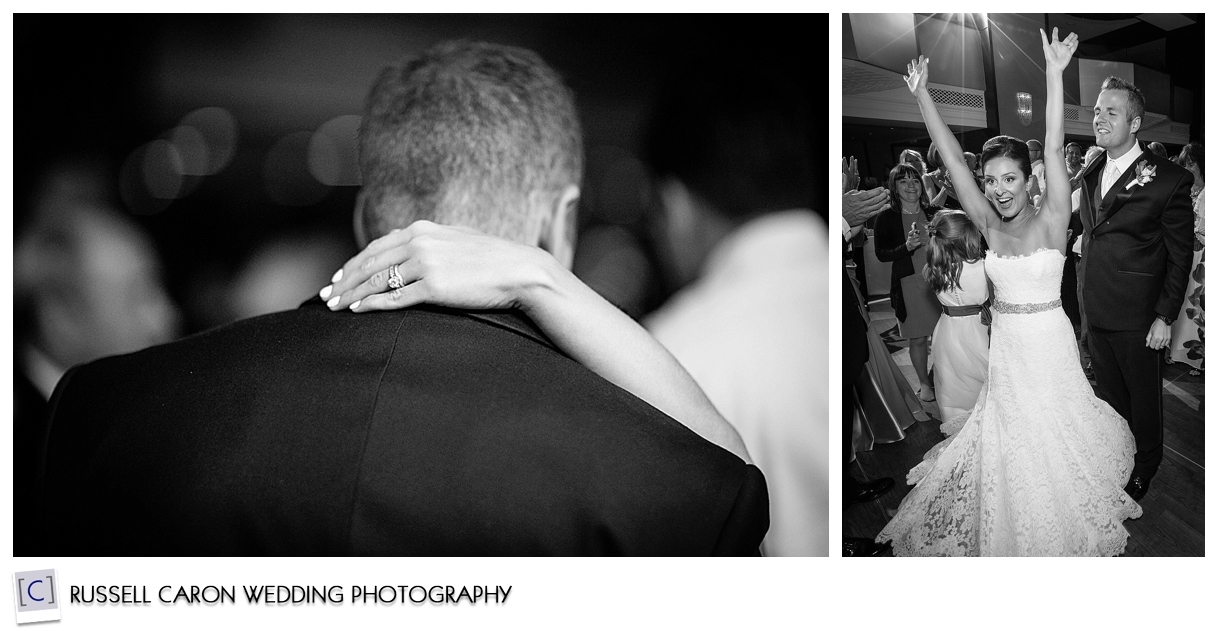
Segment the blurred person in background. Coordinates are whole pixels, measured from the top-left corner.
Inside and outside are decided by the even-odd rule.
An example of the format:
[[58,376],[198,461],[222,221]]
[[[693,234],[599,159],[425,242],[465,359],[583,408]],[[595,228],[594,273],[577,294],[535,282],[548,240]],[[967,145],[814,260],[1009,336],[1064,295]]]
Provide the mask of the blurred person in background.
[[933,170],[927,176],[946,194],[941,199],[943,208],[960,209],[959,201],[951,181],[950,173],[944,166],[940,158],[937,146],[932,142],[927,152],[926,159],[928,167]]
[[1026,142],[1031,160],[1033,182],[1030,194],[1034,205],[1038,206],[1045,190],[1045,168],[1043,156],[1044,152],[1043,143],[1035,139],[1030,139]]
[[1071,141],[1065,146],[1065,157],[1068,176],[1072,178],[1078,173],[1083,164],[1083,158],[1084,154],[1083,149],[1079,143]]
[[974,182],[979,190],[983,188],[983,186],[981,182],[983,177],[981,165],[975,153],[966,151],[964,153],[964,157],[968,166],[974,177]]
[[[860,373],[847,366],[847,374],[858,376],[845,384],[843,403],[851,410],[842,436],[849,445],[845,460],[844,509],[874,496],[873,483],[859,483],[852,479],[849,463],[854,461],[855,452],[870,451],[876,443],[884,444],[904,440],[905,430],[918,420],[929,420],[914,390],[900,370],[880,335],[877,327],[870,326],[871,319],[860,284],[856,294],[853,285],[859,281],[847,275],[849,303],[858,305],[866,324],[863,343],[868,351],[865,370]],[[845,221],[861,222],[857,215],[851,212],[851,205],[857,206],[859,192],[848,189],[843,201]],[[856,159],[843,159],[844,179],[848,188],[858,180]],[[881,187],[883,207],[875,212],[877,216],[889,207],[890,190]],[[844,232],[844,238],[863,231],[863,223],[858,223]],[[843,343],[857,343],[861,341],[843,339]],[[862,195],[871,195],[877,191],[863,191]],[[851,239],[843,247],[851,249]],[[845,317],[855,317],[847,310]]]
[[[31,522],[24,517],[34,511],[33,481],[37,454],[45,432],[48,402],[57,383],[70,367],[108,356],[132,352],[174,339],[178,335],[181,315],[163,285],[159,257],[150,239],[133,219],[108,204],[104,169],[88,163],[71,163],[52,168],[33,195],[33,206],[14,242],[15,305],[14,315],[14,512],[22,517],[13,523],[20,529]],[[15,542],[28,542],[28,537],[17,536]]]
[[909,340],[909,355],[919,382],[918,398],[925,403],[935,402],[933,383],[929,373],[929,338],[937,324],[941,311],[938,300],[921,273],[926,261],[927,228],[935,210],[926,205],[920,175],[912,165],[901,163],[890,171],[888,182],[891,197],[897,204],[877,217],[875,235],[876,256],[881,262],[891,262],[890,299],[900,326],[900,335]]
[[681,290],[644,322],[691,374],[725,418],[735,426],[767,479],[771,496],[771,528],[762,548],[767,555],[828,555],[829,399],[829,362],[824,361],[829,344],[829,263],[827,223],[813,210],[817,173],[824,173],[824,126],[813,132],[811,101],[798,87],[804,76],[777,68],[731,61],[693,65],[663,85],[647,128],[645,155],[653,170],[662,211],[659,218],[662,249]]
[[1155,141],[1147,143],[1147,148],[1154,154],[1165,159],[1169,159],[1166,148],[1162,143]]
[[268,239],[256,247],[240,267],[227,288],[226,303],[230,321],[238,320],[296,308],[315,294],[318,285],[324,284],[349,254],[349,240],[327,232],[316,230],[310,232],[279,235]]
[[[842,441],[843,446],[842,477],[843,511],[854,505],[878,499],[890,491],[896,482],[891,478],[861,481],[853,476],[850,464],[855,458],[854,434],[856,413],[859,409],[855,385],[864,375],[864,370],[876,357],[870,349],[873,335],[868,324],[862,296],[855,288],[844,266],[843,268],[842,331],[842,408],[843,412]],[[870,187],[864,191],[855,190],[858,182],[857,161],[853,157],[843,160],[842,220],[839,225],[843,240],[843,248],[847,250],[853,234],[861,230],[867,220],[890,207],[887,188],[877,187],[873,177]],[[879,556],[891,550],[891,545],[876,544],[873,537],[859,537],[843,532],[842,557]]]
[[[845,257],[854,262],[854,278],[858,285],[858,289],[862,298],[863,310],[868,310],[867,300],[870,294],[866,278],[866,263],[865,248],[868,238],[868,234],[864,224],[860,224],[846,245]],[[873,176],[861,177],[861,190],[869,190],[877,188],[879,184]],[[854,174],[857,179],[857,160],[851,157],[850,161]]]
[[1204,149],[1202,143],[1194,141],[1183,147],[1175,162],[1193,174],[1194,184],[1190,191],[1194,214],[1194,233],[1193,260],[1185,293],[1185,298],[1176,320],[1172,325],[1170,349],[1166,359],[1169,364],[1179,361],[1190,364],[1190,376],[1201,376],[1204,369],[1204,291],[1205,223],[1204,208],[1205,198],[1204,163]]

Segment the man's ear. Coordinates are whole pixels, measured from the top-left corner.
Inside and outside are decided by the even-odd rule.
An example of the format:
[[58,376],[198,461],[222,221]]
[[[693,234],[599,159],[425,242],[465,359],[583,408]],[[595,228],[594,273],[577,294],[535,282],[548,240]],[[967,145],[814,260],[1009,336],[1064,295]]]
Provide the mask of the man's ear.
[[577,185],[568,185],[555,200],[547,215],[541,231],[539,246],[552,254],[566,269],[571,269],[573,265],[577,223],[577,209],[581,191]]
[[1130,134],[1136,134],[1140,127],[1142,121],[1142,117],[1134,117],[1130,124]]
[[364,190],[361,188],[357,195],[355,202],[355,207],[353,213],[353,230],[358,248],[362,250],[369,242],[364,227],[363,215],[366,202],[366,196]]

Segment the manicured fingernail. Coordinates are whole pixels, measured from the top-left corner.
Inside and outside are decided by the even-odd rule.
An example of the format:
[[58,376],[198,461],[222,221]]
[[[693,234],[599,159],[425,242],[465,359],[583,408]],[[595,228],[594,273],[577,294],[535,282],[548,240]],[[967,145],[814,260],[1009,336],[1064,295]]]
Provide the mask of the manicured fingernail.
[[324,300],[328,299],[332,291],[333,287],[332,285],[328,285],[320,291],[320,298]]
[[341,299],[341,296],[336,296],[326,303],[328,307],[333,309],[338,305]]
[[350,305],[350,309],[354,311],[355,310],[359,307],[362,302],[363,301],[356,301]]
[[343,276],[343,270],[339,269],[332,277],[331,282],[336,283],[340,281]]

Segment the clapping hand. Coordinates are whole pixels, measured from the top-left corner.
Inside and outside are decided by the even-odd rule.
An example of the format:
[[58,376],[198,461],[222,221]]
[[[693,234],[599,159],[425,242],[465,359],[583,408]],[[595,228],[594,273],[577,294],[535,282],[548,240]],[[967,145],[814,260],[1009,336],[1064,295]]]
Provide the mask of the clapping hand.
[[908,234],[907,233],[906,248],[911,252],[924,245],[919,227],[917,222],[914,222]]
[[843,215],[849,226],[853,227],[861,224],[871,217],[891,207],[888,190],[884,186],[865,191],[848,191],[843,196]]
[[858,166],[857,159],[852,156],[849,158],[843,157],[842,160],[843,173],[845,177],[844,184],[844,192],[856,190],[860,182],[860,177],[858,173]]
[[1064,40],[1058,41],[1058,29],[1054,26],[1051,43],[1043,28],[1040,31],[1047,68],[1058,72],[1064,71],[1078,46],[1078,36],[1071,32]]
[[911,92],[916,95],[921,90],[926,90],[928,79],[928,65],[929,59],[920,55],[917,60],[911,60],[910,64],[907,64],[907,74],[904,78]]

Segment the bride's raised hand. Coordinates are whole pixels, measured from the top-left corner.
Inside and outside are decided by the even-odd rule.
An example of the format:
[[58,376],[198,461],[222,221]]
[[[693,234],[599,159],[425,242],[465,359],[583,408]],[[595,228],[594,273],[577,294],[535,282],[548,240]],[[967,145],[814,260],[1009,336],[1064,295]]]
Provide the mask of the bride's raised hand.
[[[374,241],[346,263],[320,295],[331,310],[350,309],[357,312],[400,309],[422,303],[465,309],[500,309],[520,307],[526,292],[547,282],[548,264],[558,264],[543,250],[484,234],[468,228],[444,226],[421,220],[402,230],[397,230]],[[400,280],[400,288],[389,285],[395,274]]]
[[916,94],[921,90],[927,90],[928,72],[928,65],[929,59],[920,55],[917,60],[912,60],[907,66],[907,74],[904,78],[911,93]]
[[1051,41],[1042,27],[1040,31],[1047,69],[1059,72],[1064,71],[1078,46],[1078,36],[1074,33],[1070,33],[1064,40],[1058,41],[1058,29],[1054,26]]

